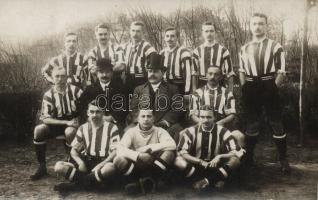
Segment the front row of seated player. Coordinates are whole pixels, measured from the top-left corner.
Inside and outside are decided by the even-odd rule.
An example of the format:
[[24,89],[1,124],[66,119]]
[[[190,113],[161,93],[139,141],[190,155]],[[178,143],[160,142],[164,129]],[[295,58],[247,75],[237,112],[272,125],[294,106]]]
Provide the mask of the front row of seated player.
[[103,112],[97,105],[95,99],[89,104],[87,113],[88,117],[88,121],[79,128],[72,144],[71,157],[71,162],[66,162],[60,161],[55,164],[55,172],[65,177],[71,183],[62,183],[54,187],[58,192],[82,188],[88,189],[100,182],[107,185],[111,185],[117,180],[122,179],[126,180],[125,191],[131,194],[152,192],[167,175],[168,170],[175,168],[183,174],[185,178],[193,181],[193,188],[197,190],[205,189],[209,185],[213,186],[216,184],[224,181],[231,176],[240,165],[240,159],[243,151],[239,145],[235,137],[225,128],[214,123],[214,114],[210,106],[204,106],[199,109],[201,122],[182,131],[180,143],[177,145],[173,139],[167,131],[154,125],[154,115],[152,110],[140,110],[137,115],[137,125],[127,131],[121,139],[119,137],[118,128],[113,124],[103,120]]

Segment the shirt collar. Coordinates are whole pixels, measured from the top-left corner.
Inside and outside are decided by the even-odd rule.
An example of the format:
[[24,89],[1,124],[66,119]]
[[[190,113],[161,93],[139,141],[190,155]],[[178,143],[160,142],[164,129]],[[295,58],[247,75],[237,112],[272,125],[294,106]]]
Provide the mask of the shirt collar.
[[159,87],[161,83],[161,80],[159,83],[155,84],[150,84],[152,87],[155,92]]
[[109,81],[109,82],[105,84],[105,83],[100,82],[100,84],[103,90],[105,90],[106,87],[108,87],[111,81]]
[[166,47],[166,51],[169,53],[170,53],[174,52],[177,47],[178,49],[178,45],[175,46],[175,47],[171,49],[168,47]]
[[68,85],[66,85],[66,87],[64,91],[62,92],[57,91],[55,87],[54,85],[53,87],[53,93],[63,94],[63,95],[67,93],[68,91]]
[[217,86],[213,88],[208,84],[206,84],[206,89],[209,90],[217,90],[219,86],[218,84]]
[[207,132],[211,133],[214,127],[214,124],[210,130],[205,130],[201,124],[201,129],[203,132]]
[[100,44],[98,44],[99,49],[104,50],[108,49],[111,44],[111,42],[109,40],[108,43],[107,43],[105,48],[102,48]]
[[139,46],[142,42],[144,40],[141,40],[137,43],[133,43],[133,41],[131,41],[131,43],[132,47],[136,47],[135,48]]
[[77,52],[76,50],[72,55],[68,55],[65,50],[63,52],[66,57],[73,57]]
[[214,40],[212,44],[210,43],[204,42],[203,45],[205,47],[212,47],[217,44]]
[[265,35],[262,39],[258,40],[253,39],[251,42],[252,43],[261,43],[266,39],[268,38],[266,37]]

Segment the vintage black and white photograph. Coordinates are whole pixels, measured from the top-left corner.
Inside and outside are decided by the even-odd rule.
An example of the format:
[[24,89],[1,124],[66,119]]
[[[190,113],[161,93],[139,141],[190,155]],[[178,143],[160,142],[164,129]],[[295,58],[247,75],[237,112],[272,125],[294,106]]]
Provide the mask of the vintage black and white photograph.
[[318,198],[318,0],[89,0],[0,0],[0,199],[117,199],[163,199],[170,200],[191,199],[276,200],[314,200]]

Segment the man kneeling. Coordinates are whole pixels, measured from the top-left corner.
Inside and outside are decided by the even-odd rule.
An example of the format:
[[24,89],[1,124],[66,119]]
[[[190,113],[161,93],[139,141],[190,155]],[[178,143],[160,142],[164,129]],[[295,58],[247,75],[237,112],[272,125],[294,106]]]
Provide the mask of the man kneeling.
[[165,129],[154,126],[154,118],[152,110],[140,110],[137,118],[138,124],[126,132],[117,148],[117,155],[114,160],[114,163],[120,173],[138,182],[133,182],[126,185],[125,189],[128,194],[145,193],[154,191],[160,178],[164,176],[171,165],[172,165],[175,158],[175,153],[176,145],[173,139]]
[[194,182],[193,188],[198,191],[208,188],[209,185],[216,186],[223,183],[240,165],[240,159],[243,151],[237,143],[237,141],[227,129],[215,123],[213,108],[210,106],[206,105],[200,107],[199,112],[200,121],[197,125],[187,128],[180,134],[181,138],[178,147],[178,156],[175,161],[175,166],[181,171],[182,171],[185,177]]
[[88,122],[80,126],[78,130],[75,138],[72,144],[71,156],[72,160],[71,162],[58,161],[55,166],[55,172],[59,175],[61,175],[73,183],[63,183],[55,186],[55,190],[62,191],[70,190],[76,188],[82,187],[86,189],[98,182],[108,182],[115,173],[115,168],[112,161],[115,156],[115,151],[113,151],[120,139],[117,126],[111,123],[103,120],[103,112],[97,105],[94,99],[88,106],[87,116],[88,114]]

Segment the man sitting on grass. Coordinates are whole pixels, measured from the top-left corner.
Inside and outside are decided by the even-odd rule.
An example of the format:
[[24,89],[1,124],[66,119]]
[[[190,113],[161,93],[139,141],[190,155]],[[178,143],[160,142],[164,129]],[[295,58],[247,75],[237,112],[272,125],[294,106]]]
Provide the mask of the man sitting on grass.
[[242,151],[237,143],[238,143],[234,136],[225,128],[215,123],[215,119],[213,109],[213,107],[205,105],[200,107],[199,112],[200,122],[196,125],[190,127],[184,130],[177,148],[178,156],[175,161],[175,166],[183,173],[186,178],[193,181],[193,188],[198,191],[205,190],[209,186],[213,186],[221,184],[233,174],[240,165],[240,158],[242,155]]
[[73,183],[70,184],[64,183],[55,186],[55,190],[64,191],[71,189],[84,187],[85,188],[89,188],[95,184],[93,183],[102,182],[109,183],[115,172],[115,168],[112,162],[115,155],[115,146],[120,139],[117,126],[111,123],[103,120],[103,112],[97,105],[96,101],[94,100],[89,104],[87,113],[88,117],[88,121],[79,127],[75,138],[72,143],[71,158],[71,162],[58,161],[54,168],[56,173],[63,176]]
[[128,129],[117,148],[117,155],[114,160],[114,163],[120,173],[131,178],[135,181],[126,185],[125,189],[128,194],[145,193],[154,191],[160,178],[164,176],[171,165],[172,165],[175,158],[175,153],[176,145],[173,139],[165,129],[155,126],[154,125],[155,118],[154,120],[153,110],[145,110],[141,109],[139,112],[137,117],[138,123],[135,127]]

